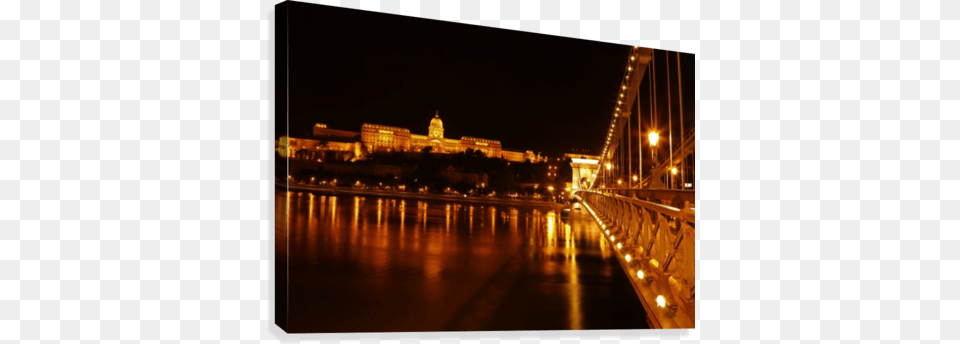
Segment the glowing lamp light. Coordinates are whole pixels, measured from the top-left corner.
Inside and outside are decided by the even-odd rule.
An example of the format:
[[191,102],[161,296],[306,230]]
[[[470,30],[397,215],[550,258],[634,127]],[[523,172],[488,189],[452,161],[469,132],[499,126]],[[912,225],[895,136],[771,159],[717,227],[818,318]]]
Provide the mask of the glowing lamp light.
[[620,249],[622,248],[622,244],[621,243],[617,243],[616,247],[618,248],[616,249]]
[[650,132],[648,135],[648,137],[649,141],[652,146],[656,146],[659,138],[659,134],[656,132]]
[[633,175],[632,178],[635,183],[638,179],[638,176],[637,175]]
[[638,270],[637,273],[638,278],[640,279],[644,279],[644,274],[642,270]]
[[618,179],[618,185],[622,184],[622,180],[620,179]]
[[611,241],[615,241],[615,236],[611,235],[610,238]]
[[606,163],[606,167],[609,171],[611,169],[611,165],[608,161],[608,163]]
[[677,173],[677,169],[678,168],[674,167],[671,169],[671,173],[674,175],[678,174]]
[[656,299],[657,305],[662,308],[666,306],[666,302],[665,298],[661,295],[658,295]]
[[609,236],[610,231],[608,230],[606,230],[606,234],[608,234]]
[[625,255],[625,260],[628,262],[632,261],[631,260],[631,256],[628,254]]

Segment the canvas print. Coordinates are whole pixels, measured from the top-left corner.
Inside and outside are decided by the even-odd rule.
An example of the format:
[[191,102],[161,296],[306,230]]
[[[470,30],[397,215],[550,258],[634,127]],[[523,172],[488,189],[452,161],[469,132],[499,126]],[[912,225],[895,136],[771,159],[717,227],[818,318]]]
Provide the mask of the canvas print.
[[646,329],[694,328],[696,316],[695,55],[685,53],[288,1],[276,5],[275,38],[275,192],[276,324],[288,333]]

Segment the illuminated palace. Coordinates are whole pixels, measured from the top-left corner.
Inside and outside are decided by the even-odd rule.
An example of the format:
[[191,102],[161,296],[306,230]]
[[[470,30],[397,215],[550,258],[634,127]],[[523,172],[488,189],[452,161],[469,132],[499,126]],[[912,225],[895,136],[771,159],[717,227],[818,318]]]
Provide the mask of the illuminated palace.
[[316,124],[313,129],[313,138],[309,139],[295,138],[283,136],[277,141],[277,151],[283,156],[304,159],[321,159],[327,151],[339,152],[340,159],[350,159],[361,156],[365,153],[388,152],[421,152],[428,148],[433,153],[443,153],[450,154],[463,152],[469,149],[482,152],[489,157],[501,158],[508,161],[521,162],[528,160],[535,162],[542,160],[541,156],[530,151],[523,152],[504,150],[498,140],[478,138],[463,136],[459,139],[445,138],[442,120],[440,120],[438,112],[430,122],[427,135],[412,134],[409,129],[375,124],[363,124],[359,133],[350,131],[331,129],[324,124]]

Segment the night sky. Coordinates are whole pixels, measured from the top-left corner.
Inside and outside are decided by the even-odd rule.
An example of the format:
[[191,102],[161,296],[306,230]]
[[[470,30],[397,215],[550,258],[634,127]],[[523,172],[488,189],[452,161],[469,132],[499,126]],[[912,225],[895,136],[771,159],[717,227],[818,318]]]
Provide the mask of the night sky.
[[[628,57],[630,46],[515,31],[318,5],[299,4],[289,15],[290,136],[306,138],[314,123],[327,123],[329,128],[358,131],[364,122],[409,128],[415,134],[426,135],[429,122],[438,109],[444,124],[444,137],[457,139],[467,136],[500,140],[505,150],[535,150],[555,156],[576,149],[589,149],[592,154],[600,154]],[[684,106],[691,124],[693,117],[693,55],[686,54],[683,59],[685,89],[689,90]],[[278,114],[276,136],[286,135],[282,114]]]

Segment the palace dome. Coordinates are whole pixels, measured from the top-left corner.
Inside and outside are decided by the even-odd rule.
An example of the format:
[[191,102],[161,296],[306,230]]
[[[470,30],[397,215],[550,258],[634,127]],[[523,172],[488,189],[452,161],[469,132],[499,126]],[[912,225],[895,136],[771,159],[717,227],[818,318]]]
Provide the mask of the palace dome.
[[442,127],[442,122],[438,114],[432,119],[431,118],[430,127]]

